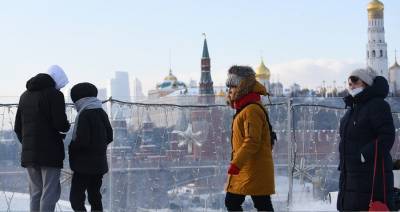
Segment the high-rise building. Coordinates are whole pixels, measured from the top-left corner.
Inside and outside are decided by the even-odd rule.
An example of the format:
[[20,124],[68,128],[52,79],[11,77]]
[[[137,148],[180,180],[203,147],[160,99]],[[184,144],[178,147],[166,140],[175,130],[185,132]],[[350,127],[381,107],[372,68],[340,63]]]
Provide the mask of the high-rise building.
[[132,93],[132,99],[131,99],[133,102],[142,100],[146,97],[145,96],[143,92],[142,85],[141,81],[137,78],[134,78],[132,85],[132,90],[131,95]]
[[384,16],[384,7],[383,3],[378,0],[372,0],[368,5],[367,9],[368,11],[368,33],[367,56],[367,66],[372,68],[374,70],[380,75],[388,79],[388,66],[387,45],[385,41]]
[[102,101],[106,100],[108,99],[107,94],[107,89],[105,88],[100,88],[99,87],[98,92],[97,98]]
[[123,101],[130,101],[130,95],[129,76],[128,72],[118,71],[116,71],[115,74],[115,78],[113,78],[110,80],[110,84],[109,95],[110,96],[114,99],[120,100]]
[[66,104],[67,103],[73,103],[71,98],[70,93],[70,91],[72,90],[68,89],[64,92],[63,92]]
[[[105,88],[99,88],[98,91],[98,93],[97,97],[100,101],[104,101],[108,99],[107,93],[107,89]],[[103,104],[103,109],[106,111],[108,111],[108,104],[103,103],[105,104]]]

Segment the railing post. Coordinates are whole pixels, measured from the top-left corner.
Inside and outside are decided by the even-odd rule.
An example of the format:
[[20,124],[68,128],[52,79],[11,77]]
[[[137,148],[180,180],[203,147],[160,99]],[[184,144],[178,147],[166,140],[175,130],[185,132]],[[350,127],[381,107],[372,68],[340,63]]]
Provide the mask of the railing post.
[[[113,143],[115,142],[111,142],[108,147],[109,151],[109,190],[108,188],[109,194],[109,211],[112,212],[113,210],[113,185],[112,187],[113,181],[113,162],[112,158],[113,148]],[[109,119],[111,123],[112,128],[113,126],[113,122],[112,124],[113,118],[113,100],[111,96],[108,100],[108,109]],[[113,139],[114,141],[114,138]]]
[[293,110],[292,105],[293,101],[289,96],[287,104],[288,109],[287,118],[287,130],[288,152],[288,174],[289,186],[288,193],[287,206],[288,212],[292,203],[293,193],[293,176],[292,172],[293,170],[293,166],[292,157],[293,159],[292,150],[292,129],[292,119],[293,119],[292,114]]

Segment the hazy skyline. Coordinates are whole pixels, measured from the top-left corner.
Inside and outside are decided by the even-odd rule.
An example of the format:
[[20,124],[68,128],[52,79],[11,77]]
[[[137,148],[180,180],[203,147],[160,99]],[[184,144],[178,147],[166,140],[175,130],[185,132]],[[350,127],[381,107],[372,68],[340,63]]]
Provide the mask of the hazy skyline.
[[[322,84],[323,79],[330,85],[334,79],[338,85],[342,85],[347,73],[352,69],[365,66],[367,35],[367,14],[366,7],[369,0],[349,0],[257,1],[181,1],[177,0],[161,1],[99,1],[95,0],[81,1],[39,1],[5,1],[0,3],[0,37],[1,41],[0,56],[3,60],[0,64],[1,81],[0,86],[0,96],[18,96],[25,88],[25,81],[39,72],[45,72],[50,65],[57,64],[64,68],[71,81],[70,86],[81,81],[91,81],[99,87],[105,87],[116,71],[127,71],[132,79],[136,77],[141,80],[145,94],[167,75],[169,70],[169,50],[172,54],[172,70],[179,80],[187,82],[191,79],[198,81],[200,77],[200,62],[203,40],[202,33],[206,32],[211,60],[211,73],[215,85],[223,85],[227,69],[234,64],[252,65],[256,69],[262,56],[266,65],[272,71],[272,81],[281,80],[286,88],[295,81],[304,87],[314,88]],[[400,49],[400,0],[381,0],[385,5],[385,27],[388,46],[389,64],[394,63],[394,49]]]

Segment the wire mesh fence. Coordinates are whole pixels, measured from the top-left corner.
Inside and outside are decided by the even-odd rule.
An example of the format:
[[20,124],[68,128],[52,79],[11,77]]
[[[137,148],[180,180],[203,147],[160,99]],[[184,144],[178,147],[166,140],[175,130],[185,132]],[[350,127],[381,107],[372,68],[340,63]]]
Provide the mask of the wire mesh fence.
[[[103,178],[102,194],[105,209],[111,211],[133,211],[160,210],[185,211],[189,210],[208,211],[224,211],[224,188],[230,157],[231,122],[235,111],[224,105],[191,105],[131,103],[111,99],[104,102],[104,108],[108,114],[114,130],[114,142],[109,145],[107,153],[110,170]],[[313,100],[277,98],[264,102],[270,114],[270,119],[278,138],[273,153],[275,167],[276,193],[272,198],[275,210],[299,210],[313,208],[320,210],[335,210],[335,203],[331,201],[330,193],[338,190],[338,150],[339,138],[338,127],[345,110],[340,99],[328,99]],[[0,210],[10,211],[27,210],[29,205],[28,181],[25,170],[19,166],[21,146],[12,130],[17,104],[0,104]],[[61,178],[62,186],[62,195],[57,207],[58,211],[71,211],[68,201],[71,175],[67,153]],[[399,113],[393,112],[396,128],[396,141],[392,151],[393,158],[400,158],[399,133]],[[77,113],[72,105],[67,103],[66,113],[72,124]],[[244,209],[252,209],[251,201],[245,200]],[[70,132],[65,139],[66,150],[71,139]],[[311,204],[304,205],[305,201]],[[391,104],[396,101],[390,100]]]

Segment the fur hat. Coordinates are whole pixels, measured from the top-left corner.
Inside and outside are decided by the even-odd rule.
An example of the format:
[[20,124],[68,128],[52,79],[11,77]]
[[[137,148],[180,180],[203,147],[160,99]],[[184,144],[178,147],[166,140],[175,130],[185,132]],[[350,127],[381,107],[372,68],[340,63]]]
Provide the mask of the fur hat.
[[71,99],[74,103],[80,99],[87,97],[97,97],[98,91],[95,85],[92,84],[87,82],[83,82],[85,83],[80,83],[73,86],[70,93],[71,97]]
[[229,87],[238,87],[240,83],[243,79],[248,78],[255,77],[255,73],[251,67],[247,66],[241,66],[233,65],[228,71],[228,77],[226,81],[226,86]]
[[256,82],[255,73],[253,69],[251,67],[247,66],[241,66],[233,65],[228,71],[228,77],[226,82],[226,86],[229,87],[237,87],[237,91],[232,100],[233,101],[234,101],[241,98],[251,92]]
[[369,67],[365,69],[357,69],[351,72],[350,77],[352,76],[357,77],[367,84],[367,85],[371,86],[373,83],[373,81],[377,75],[377,73],[371,68]]

